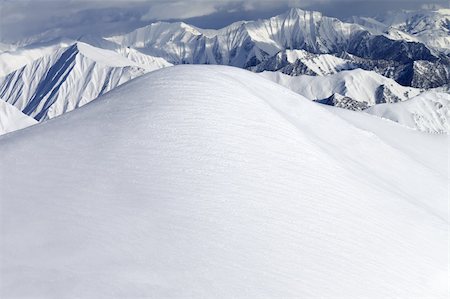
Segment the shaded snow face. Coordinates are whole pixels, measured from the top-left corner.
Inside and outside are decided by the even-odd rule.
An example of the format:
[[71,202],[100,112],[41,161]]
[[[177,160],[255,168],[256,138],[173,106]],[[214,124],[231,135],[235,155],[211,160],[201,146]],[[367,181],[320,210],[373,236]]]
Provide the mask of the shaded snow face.
[[416,132],[367,114],[339,115],[251,72],[229,67],[209,66],[178,66],[151,73],[121,86],[88,105],[34,127],[0,137],[0,206],[1,236],[0,291],[1,297],[148,297],[244,297],[248,298],[301,297],[425,297],[444,298],[448,295],[447,268],[448,253],[447,174],[441,162],[446,159],[445,138]]

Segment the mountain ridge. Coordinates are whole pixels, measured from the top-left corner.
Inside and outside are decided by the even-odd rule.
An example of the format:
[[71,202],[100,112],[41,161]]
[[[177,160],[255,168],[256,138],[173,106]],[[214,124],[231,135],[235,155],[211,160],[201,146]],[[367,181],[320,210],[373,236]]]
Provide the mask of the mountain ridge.
[[[102,94],[131,79],[157,69],[177,64],[223,64],[235,66],[256,72],[277,71],[293,76],[304,75],[325,76],[360,68],[393,79],[401,85],[424,89],[448,86],[450,79],[450,57],[433,55],[424,44],[390,39],[383,33],[375,34],[363,26],[328,17],[318,12],[292,9],[280,15],[257,21],[241,21],[217,30],[198,28],[182,22],[157,22],[125,34],[106,38],[92,35],[84,35],[74,41],[63,38],[41,42],[42,49],[37,45],[30,45],[23,49],[2,45],[5,51],[0,54],[0,66],[5,65],[3,72],[20,67],[0,79],[0,97],[20,110],[40,121],[57,116],[85,104]],[[362,109],[361,100],[354,96],[347,97],[347,92],[341,90],[324,94],[316,100],[354,109]],[[409,97],[398,96],[394,97],[384,94],[390,90],[383,87],[376,99],[364,100],[370,105],[381,102],[393,102]],[[51,79],[45,74],[55,74]]]

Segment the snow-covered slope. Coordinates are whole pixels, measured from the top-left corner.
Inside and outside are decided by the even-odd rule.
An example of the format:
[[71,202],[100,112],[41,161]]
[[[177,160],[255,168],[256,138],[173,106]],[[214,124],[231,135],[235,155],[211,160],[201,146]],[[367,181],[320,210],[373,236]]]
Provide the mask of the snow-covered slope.
[[113,51],[98,48],[79,42],[65,48],[60,49],[50,54],[40,58],[0,79],[0,97],[26,114],[40,121],[57,116],[83,105],[121,84],[146,72],[162,67],[171,65],[161,59],[148,60],[144,62],[135,62]]
[[363,103],[362,108],[385,102],[390,103],[399,101],[403,101],[420,93],[419,89],[401,86],[393,80],[382,76],[374,72],[358,69],[347,71],[342,71],[336,74],[325,76],[306,76],[308,75],[292,76],[286,75],[279,72],[266,72],[260,73],[260,75],[292,90],[312,100],[325,100],[333,97],[333,101],[337,101],[337,106],[344,108],[350,108],[338,102],[345,97],[349,97],[355,101]]
[[37,123],[37,121],[30,117],[24,114],[13,106],[0,99],[0,135],[17,130],[30,126]]
[[366,112],[391,120],[401,124],[421,131],[437,133],[450,133],[450,95],[445,93],[429,92],[425,92],[405,102],[393,104],[385,104],[377,105],[366,110]]
[[[105,298],[118,297],[299,298],[446,298],[448,294],[448,220],[447,173],[430,161],[447,159],[445,136],[424,134],[389,123],[406,148],[418,148],[411,152],[396,146],[397,139],[384,139],[377,133],[337,116],[333,112],[251,72],[223,66],[178,66],[157,71],[131,81],[81,108],[36,126],[0,137],[0,206],[1,236],[0,297],[62,297]],[[375,129],[388,122],[371,115],[359,113]]]

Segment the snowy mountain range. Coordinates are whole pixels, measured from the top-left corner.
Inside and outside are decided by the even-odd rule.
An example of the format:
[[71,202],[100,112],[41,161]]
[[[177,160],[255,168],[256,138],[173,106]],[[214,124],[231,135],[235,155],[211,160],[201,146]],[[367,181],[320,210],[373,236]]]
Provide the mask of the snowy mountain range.
[[[308,93],[300,92],[305,96],[323,103],[360,110],[375,104],[405,100],[426,89],[440,88],[446,91],[450,80],[450,57],[446,50],[448,13],[444,10],[425,13],[391,15],[380,21],[374,19],[352,18],[353,23],[325,16],[318,12],[293,9],[285,13],[265,20],[237,22],[218,30],[202,29],[180,22],[174,23],[158,22],[122,35],[108,37],[86,36],[73,40],[62,37],[41,42],[37,38],[15,45],[3,45],[0,55],[0,98],[14,106],[25,114],[41,121],[63,114],[87,103],[127,81],[151,71],[176,64],[224,64],[261,72],[271,71],[292,76],[298,91],[310,83],[305,75],[317,76]],[[339,72],[353,70],[359,80],[344,79]],[[420,36],[424,38],[402,38],[387,33],[394,29],[410,36]],[[434,36],[443,37],[436,47],[431,41],[435,41]],[[328,89],[323,89],[320,82],[328,82]],[[279,78],[279,74],[266,77]],[[371,84],[375,77],[378,84]],[[370,72],[363,72],[356,69],[363,69]],[[423,39],[431,34],[430,39]]]
[[[393,78],[401,84],[422,88],[437,87],[450,81],[450,57],[444,53],[433,53],[424,43],[399,39],[392,39],[382,33],[373,33],[373,31],[354,23],[347,23],[334,18],[327,17],[318,12],[305,11],[298,9],[292,9],[287,12],[269,19],[249,22],[239,22],[218,30],[205,30],[182,23],[169,23],[159,22],[136,30],[128,34],[107,38],[120,45],[138,49],[142,52],[161,57],[174,64],[186,63],[197,64],[222,64],[255,69],[260,71],[267,70],[266,62],[276,60],[270,63],[273,70],[277,70],[289,64],[297,71],[294,75],[304,73],[296,67],[296,60],[292,62],[286,61],[284,52],[290,50],[303,50],[312,54],[331,54],[349,60],[348,68],[362,68],[376,71],[385,76]],[[432,73],[422,70],[430,63],[435,66]],[[277,68],[276,63],[282,63]]]

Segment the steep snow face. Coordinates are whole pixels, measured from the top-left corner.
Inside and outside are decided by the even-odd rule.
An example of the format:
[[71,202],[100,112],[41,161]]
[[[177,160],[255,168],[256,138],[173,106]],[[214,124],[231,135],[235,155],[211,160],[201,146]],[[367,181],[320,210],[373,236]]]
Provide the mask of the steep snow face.
[[[333,75],[323,76],[312,76],[302,75],[294,77],[277,72],[264,72],[259,74],[264,77],[280,84],[312,100],[324,100],[333,96],[333,101],[338,101],[347,97],[364,104],[361,108],[381,103],[391,103],[405,100],[414,96],[420,93],[419,89],[401,86],[393,80],[384,77],[374,72],[357,69],[356,70],[343,71]],[[347,108],[345,105],[337,104],[336,106]],[[348,104],[356,104],[352,102]]]
[[[357,114],[370,130],[337,116],[333,112],[251,72],[221,66],[176,66],[151,73],[128,83],[75,111],[30,128],[0,137],[0,208],[1,233],[0,293],[2,297],[77,297],[92,298],[127,297],[239,297],[252,298],[299,297],[446,298],[448,294],[447,266],[448,254],[447,175],[442,166],[447,157],[445,136],[422,134],[362,113]],[[375,128],[385,128],[391,126],[392,139],[385,139]],[[412,151],[404,151],[398,140]]]
[[450,95],[445,93],[429,92],[425,92],[407,101],[401,103],[377,105],[366,110],[365,111],[374,115],[391,120],[406,126],[412,128],[422,131],[436,133],[450,133]]
[[37,121],[30,117],[24,114],[19,110],[13,106],[0,99],[0,135],[17,130],[30,126],[37,123]]
[[61,49],[49,55],[43,57],[0,79],[0,97],[26,114],[40,121],[57,116],[81,106],[96,98],[100,95],[133,78],[141,75],[150,70],[170,65],[159,61],[152,66],[152,61],[146,61],[147,68],[141,67],[144,63],[137,63],[115,52],[94,47],[84,43],[79,42],[66,48]]

